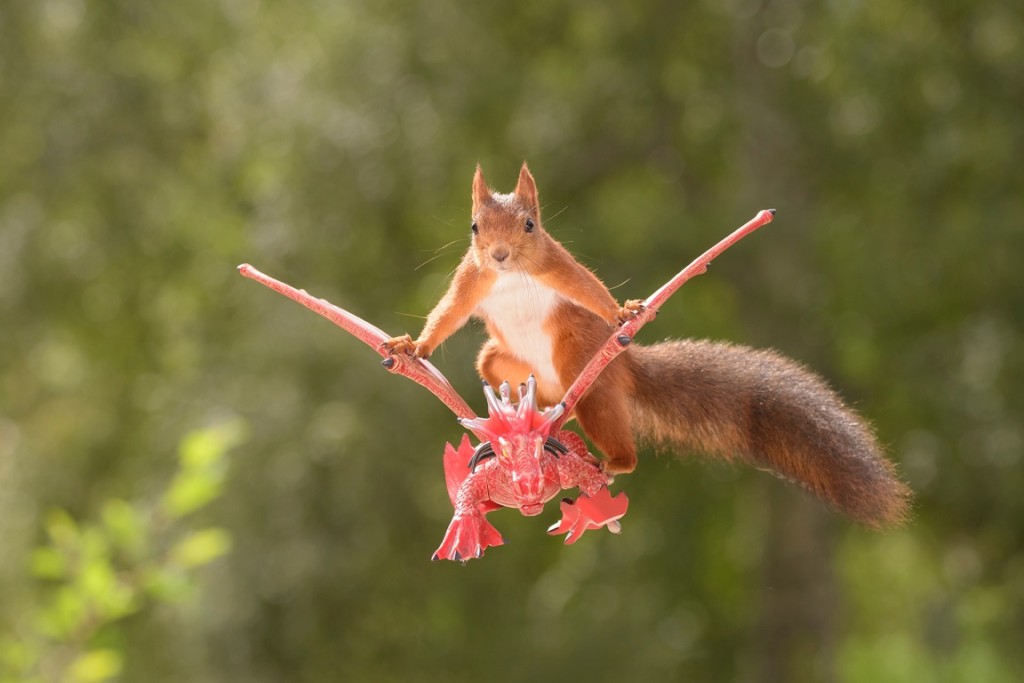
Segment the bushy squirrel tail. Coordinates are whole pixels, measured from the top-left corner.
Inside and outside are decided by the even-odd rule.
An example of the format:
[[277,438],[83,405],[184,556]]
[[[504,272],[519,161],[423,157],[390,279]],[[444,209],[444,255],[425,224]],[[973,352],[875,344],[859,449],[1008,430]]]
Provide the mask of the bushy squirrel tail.
[[684,340],[631,348],[636,374],[636,393],[632,405],[633,429],[640,438],[662,448],[710,453],[730,460],[738,459],[802,486],[857,521],[876,528],[905,521],[912,492],[898,478],[866,422],[847,406],[824,381],[801,365],[774,352],[718,342]]

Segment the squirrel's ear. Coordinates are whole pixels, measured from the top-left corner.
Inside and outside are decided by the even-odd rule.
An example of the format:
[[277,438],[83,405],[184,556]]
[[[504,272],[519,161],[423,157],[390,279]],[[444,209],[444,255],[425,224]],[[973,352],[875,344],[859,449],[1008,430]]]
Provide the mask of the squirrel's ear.
[[539,210],[538,193],[534,179],[529,170],[524,160],[515,191],[515,196],[525,203],[530,209]]
[[478,207],[491,201],[492,197],[483,175],[481,166],[478,163],[473,181],[472,191],[472,195],[474,211]]

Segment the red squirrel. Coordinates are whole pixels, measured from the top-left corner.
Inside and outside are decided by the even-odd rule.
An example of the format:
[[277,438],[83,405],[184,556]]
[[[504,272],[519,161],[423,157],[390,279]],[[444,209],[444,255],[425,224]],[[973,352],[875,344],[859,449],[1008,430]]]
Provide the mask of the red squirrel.
[[[574,410],[581,428],[605,457],[602,464],[609,476],[633,471],[637,462],[635,436],[661,447],[712,454],[728,459],[738,458],[802,486],[860,522],[876,528],[905,519],[911,491],[898,479],[867,424],[818,377],[801,365],[774,352],[703,340],[680,340],[644,346],[635,343],[609,365]],[[425,358],[473,316],[483,319],[489,336],[477,359],[477,372],[493,387],[507,380],[515,387],[535,375],[540,405],[555,405],[614,328],[637,313],[643,303],[629,300],[621,307],[604,284],[543,229],[535,180],[524,162],[513,194],[501,194],[490,191],[478,165],[472,184],[472,240],[446,293],[428,316],[422,332],[414,342],[408,334],[386,342],[389,350]]]

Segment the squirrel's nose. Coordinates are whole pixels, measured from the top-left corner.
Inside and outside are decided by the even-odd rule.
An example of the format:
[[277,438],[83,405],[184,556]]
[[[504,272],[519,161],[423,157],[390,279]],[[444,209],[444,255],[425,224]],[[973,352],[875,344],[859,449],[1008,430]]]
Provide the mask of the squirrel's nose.
[[508,258],[509,254],[508,248],[504,247],[495,247],[491,252],[492,258],[500,263],[504,261]]

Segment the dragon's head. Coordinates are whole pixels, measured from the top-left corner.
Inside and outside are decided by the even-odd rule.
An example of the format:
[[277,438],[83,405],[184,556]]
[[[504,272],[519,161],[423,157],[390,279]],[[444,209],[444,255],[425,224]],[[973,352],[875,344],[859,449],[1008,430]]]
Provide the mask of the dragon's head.
[[526,384],[520,386],[518,404],[512,404],[510,385],[506,382],[499,387],[500,397],[486,381],[483,386],[488,406],[488,418],[460,419],[461,425],[486,439],[476,448],[469,465],[472,469],[485,458],[496,457],[498,467],[506,471],[519,509],[525,515],[535,515],[541,512],[553,484],[558,485],[558,472],[554,459],[567,452],[566,447],[550,435],[557,421],[564,413],[565,405],[561,404],[542,411],[538,408],[536,380],[531,376]]

